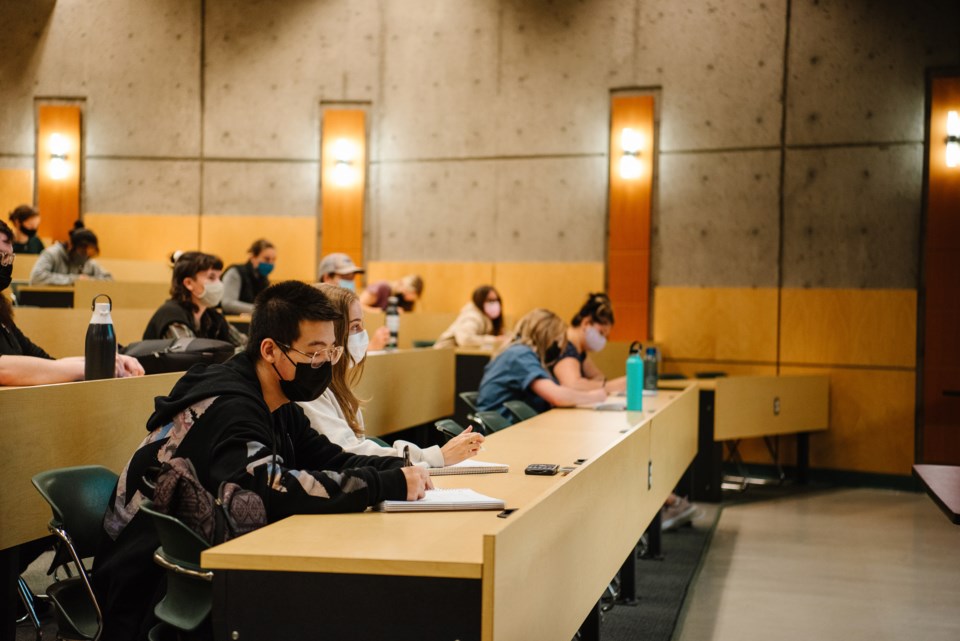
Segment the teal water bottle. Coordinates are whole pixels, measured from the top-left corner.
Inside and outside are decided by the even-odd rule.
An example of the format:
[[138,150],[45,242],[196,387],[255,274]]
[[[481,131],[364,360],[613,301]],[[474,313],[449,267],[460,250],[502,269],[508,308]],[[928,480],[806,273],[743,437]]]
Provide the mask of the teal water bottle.
[[642,411],[644,380],[644,364],[641,352],[642,346],[640,342],[636,341],[630,345],[629,351],[629,355],[626,362],[626,377],[627,411]]

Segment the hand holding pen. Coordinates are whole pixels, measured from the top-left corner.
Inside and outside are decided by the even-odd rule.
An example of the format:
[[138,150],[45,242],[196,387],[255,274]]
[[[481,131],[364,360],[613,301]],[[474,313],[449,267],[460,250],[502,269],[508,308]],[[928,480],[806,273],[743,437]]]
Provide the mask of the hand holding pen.
[[428,470],[425,468],[412,465],[409,450],[409,446],[405,446],[403,452],[403,466],[401,469],[405,477],[407,485],[407,495],[406,500],[411,501],[422,499],[425,495],[425,491],[434,487],[431,480]]

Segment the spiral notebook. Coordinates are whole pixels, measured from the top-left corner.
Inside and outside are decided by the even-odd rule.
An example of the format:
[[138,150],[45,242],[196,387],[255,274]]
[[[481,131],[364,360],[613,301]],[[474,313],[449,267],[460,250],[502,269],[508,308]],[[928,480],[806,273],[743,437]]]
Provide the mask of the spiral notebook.
[[505,508],[505,501],[484,495],[470,489],[462,488],[438,489],[427,490],[424,498],[416,501],[405,501],[389,500],[381,502],[374,506],[374,510],[384,512],[446,511],[473,510],[501,510]]
[[440,468],[429,468],[430,476],[497,473],[504,473],[509,471],[509,465],[505,464],[476,461],[468,459],[456,464]]

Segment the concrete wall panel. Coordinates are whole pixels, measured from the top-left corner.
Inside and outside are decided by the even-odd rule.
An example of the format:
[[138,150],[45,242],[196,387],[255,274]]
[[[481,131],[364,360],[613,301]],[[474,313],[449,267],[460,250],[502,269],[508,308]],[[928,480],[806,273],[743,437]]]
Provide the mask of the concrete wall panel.
[[499,97],[496,129],[498,154],[506,155],[589,153],[606,153],[608,146],[608,129],[609,89],[634,85],[632,64],[634,40],[634,3],[621,0],[599,0],[588,2],[550,2],[543,0],[505,0],[502,5]]
[[674,0],[646,0],[640,4],[637,34],[637,82],[644,86],[656,85],[664,88],[661,109],[661,150],[677,150],[755,147],[778,144],[780,131],[783,55],[786,15],[785,0],[738,0],[726,2],[678,2]]
[[884,2],[879,4],[860,0],[805,0],[793,3],[789,59],[790,71],[788,99],[788,144],[923,140],[924,74],[927,67],[956,64],[960,61],[960,4],[946,0],[923,2]]
[[820,149],[788,152],[785,182],[784,261],[784,287],[903,288],[917,287],[920,205],[922,189],[922,144],[884,147]]
[[264,215],[316,217],[318,208],[318,185],[319,163],[207,161],[204,167],[203,186],[204,214]]
[[341,0],[329,2],[240,3],[216,0],[207,3],[205,129],[205,151],[209,156],[236,158],[274,158],[319,159],[320,100],[375,100],[377,87],[379,32],[379,15],[374,4]]
[[86,162],[84,211],[104,213],[149,214],[195,214],[199,212],[200,200],[200,170],[198,161],[167,161],[90,159]]
[[414,159],[489,156],[496,153],[496,130],[503,126],[496,118],[497,74],[497,4],[490,2],[465,3],[442,0],[393,0],[383,4],[386,35],[382,53],[382,72],[383,92],[378,125],[379,146],[377,153],[381,159]]
[[776,285],[779,217],[778,198],[779,152],[758,152],[675,154],[661,156],[660,164],[660,207],[654,218],[653,243],[653,283],[658,286],[770,287]]

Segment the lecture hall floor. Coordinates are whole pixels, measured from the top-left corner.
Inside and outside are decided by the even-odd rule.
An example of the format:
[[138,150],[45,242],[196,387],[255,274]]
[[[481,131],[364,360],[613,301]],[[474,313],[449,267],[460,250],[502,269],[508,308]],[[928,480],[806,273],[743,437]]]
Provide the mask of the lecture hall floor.
[[930,641],[960,639],[960,526],[953,525],[925,494],[862,489],[833,491],[725,507],[699,574],[693,585],[674,638],[683,641],[743,641],[781,639],[868,641],[903,639]]

